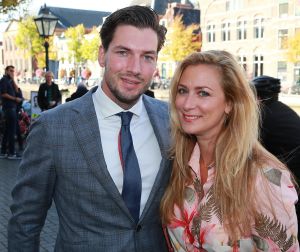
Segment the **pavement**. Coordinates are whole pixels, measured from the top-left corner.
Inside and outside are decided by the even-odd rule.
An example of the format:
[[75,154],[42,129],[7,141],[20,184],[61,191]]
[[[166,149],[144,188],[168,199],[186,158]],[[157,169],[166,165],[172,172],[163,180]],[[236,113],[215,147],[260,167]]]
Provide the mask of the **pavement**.
[[[11,217],[10,206],[12,202],[11,191],[15,183],[18,167],[21,160],[14,160],[0,159],[0,252],[7,252],[7,227],[8,221]],[[54,251],[54,247],[58,228],[58,219],[55,207],[53,202],[53,206],[49,209],[47,217],[45,224],[41,233],[40,250],[42,252],[49,252]]]

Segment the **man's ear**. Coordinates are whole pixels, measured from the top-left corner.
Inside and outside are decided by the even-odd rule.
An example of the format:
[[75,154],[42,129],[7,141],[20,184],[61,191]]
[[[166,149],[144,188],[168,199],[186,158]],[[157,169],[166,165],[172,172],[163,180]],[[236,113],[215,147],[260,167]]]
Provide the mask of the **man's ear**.
[[98,60],[99,64],[101,67],[105,67],[105,50],[103,46],[101,45],[100,45],[98,53]]

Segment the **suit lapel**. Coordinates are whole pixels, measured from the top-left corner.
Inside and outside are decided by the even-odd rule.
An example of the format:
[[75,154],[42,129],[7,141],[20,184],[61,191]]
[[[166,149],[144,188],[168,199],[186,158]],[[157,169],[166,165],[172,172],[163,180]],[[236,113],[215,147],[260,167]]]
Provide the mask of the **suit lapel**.
[[168,116],[165,116],[164,112],[168,112],[166,111],[162,112],[161,103],[155,102],[157,100],[152,100],[144,95],[144,103],[151,123],[156,137],[161,151],[162,159],[159,170],[150,194],[145,206],[145,207],[141,216],[141,221],[151,207],[152,203],[154,199],[157,195],[158,191],[162,186],[162,181],[165,176],[167,171],[169,168],[170,159],[168,153],[170,144],[169,127],[169,120]]
[[88,166],[101,185],[111,196],[114,201],[131,217],[131,216],[117,188],[108,171],[104,157],[98,123],[97,117],[92,98],[92,93],[97,89],[93,89],[80,99],[82,102],[78,103],[78,106],[74,109],[77,113],[72,122],[72,126],[73,128],[79,144],[88,164]]

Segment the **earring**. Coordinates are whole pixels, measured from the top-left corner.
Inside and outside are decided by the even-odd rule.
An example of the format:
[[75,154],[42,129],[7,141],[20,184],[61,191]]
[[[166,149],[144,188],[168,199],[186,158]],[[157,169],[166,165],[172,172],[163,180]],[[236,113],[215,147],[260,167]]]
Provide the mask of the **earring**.
[[226,125],[227,127],[229,119],[229,115],[226,113],[224,113],[224,122],[223,122],[225,127]]

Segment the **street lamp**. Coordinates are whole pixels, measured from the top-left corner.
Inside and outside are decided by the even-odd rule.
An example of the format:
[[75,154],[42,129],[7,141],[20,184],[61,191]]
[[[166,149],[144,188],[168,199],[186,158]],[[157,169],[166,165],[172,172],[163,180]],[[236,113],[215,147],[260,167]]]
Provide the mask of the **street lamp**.
[[46,71],[50,70],[49,69],[49,64],[48,49],[49,47],[48,38],[53,35],[57,22],[58,22],[58,18],[50,13],[49,8],[45,5],[40,9],[40,13],[38,17],[34,19],[39,35],[45,39],[44,45],[45,49],[46,61]]

